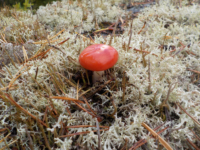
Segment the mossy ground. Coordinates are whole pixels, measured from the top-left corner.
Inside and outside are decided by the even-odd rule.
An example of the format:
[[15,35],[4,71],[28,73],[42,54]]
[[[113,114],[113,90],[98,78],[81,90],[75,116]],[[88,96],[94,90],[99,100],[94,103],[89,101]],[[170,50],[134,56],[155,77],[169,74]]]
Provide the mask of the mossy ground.
[[[200,95],[200,50],[199,43],[200,27],[199,23],[200,17],[199,3],[192,1],[160,1],[156,3],[144,1],[135,1],[127,2],[119,0],[99,0],[93,1],[79,0],[75,1],[69,0],[65,0],[38,8],[36,15],[29,11],[17,11],[6,7],[1,9],[0,36],[0,117],[0,148],[5,149],[101,149],[109,150],[114,149],[158,149],[163,149],[167,142],[174,149],[188,149],[192,147],[200,147],[199,143]],[[78,62],[78,56],[83,49],[94,43],[104,43],[112,46],[119,52],[119,60],[114,67],[106,71],[103,82],[92,83],[92,72],[81,67]],[[151,138],[145,124],[149,125],[153,129],[165,140],[165,144],[159,142],[159,139]],[[138,8],[147,3],[155,4],[138,13],[132,13],[126,9],[132,6]]]

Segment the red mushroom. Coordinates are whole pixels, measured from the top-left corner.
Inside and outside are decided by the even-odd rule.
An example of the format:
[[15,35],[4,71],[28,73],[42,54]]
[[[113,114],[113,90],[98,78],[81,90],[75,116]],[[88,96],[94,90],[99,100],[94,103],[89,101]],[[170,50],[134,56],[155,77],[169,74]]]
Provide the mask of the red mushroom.
[[114,66],[116,63],[118,59],[118,53],[113,47],[103,44],[95,44],[90,46],[89,46],[82,51],[79,57],[79,61],[82,67],[83,67],[88,70],[94,71],[93,76],[97,76],[94,74],[96,74],[101,77],[94,77],[93,78],[93,83],[99,79],[96,78],[101,78],[102,74],[104,73],[104,70],[106,70]]

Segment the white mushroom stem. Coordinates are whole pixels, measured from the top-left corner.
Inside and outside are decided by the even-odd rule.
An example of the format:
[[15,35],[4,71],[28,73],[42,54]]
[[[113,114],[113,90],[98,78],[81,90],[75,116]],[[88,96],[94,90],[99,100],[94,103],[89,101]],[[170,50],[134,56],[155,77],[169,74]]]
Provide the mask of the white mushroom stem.
[[93,84],[94,83],[98,81],[98,82],[101,81],[99,82],[103,81],[104,71],[93,71],[92,80]]

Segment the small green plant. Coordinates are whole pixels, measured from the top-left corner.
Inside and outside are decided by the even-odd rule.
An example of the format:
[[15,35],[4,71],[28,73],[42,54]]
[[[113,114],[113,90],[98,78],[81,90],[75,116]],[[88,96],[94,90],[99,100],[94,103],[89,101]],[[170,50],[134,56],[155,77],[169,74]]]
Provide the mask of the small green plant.
[[23,6],[22,8],[20,3],[21,2],[19,2],[12,6],[17,10],[22,10],[26,11],[27,9],[28,7],[28,9],[32,7],[30,6],[34,5],[30,2],[28,1],[30,0],[25,0],[24,4],[23,2]]
[[17,3],[14,5],[13,6],[16,10],[20,10],[21,9],[21,5],[19,1],[18,3]]

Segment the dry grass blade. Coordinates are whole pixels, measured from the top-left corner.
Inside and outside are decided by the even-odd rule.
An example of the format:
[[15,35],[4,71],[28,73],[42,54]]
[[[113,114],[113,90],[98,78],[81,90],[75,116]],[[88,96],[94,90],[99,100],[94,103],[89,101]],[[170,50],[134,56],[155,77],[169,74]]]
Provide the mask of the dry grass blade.
[[77,99],[66,97],[52,96],[49,98],[56,99],[60,99],[70,101],[74,101],[80,103],[85,103],[82,101]]
[[[16,103],[10,95],[6,93],[5,94],[8,98],[8,99],[3,96],[4,95],[3,92],[0,92],[0,97],[5,100],[9,102],[20,110],[25,114],[28,115],[35,120],[38,119],[36,117],[27,111],[27,110],[22,107],[17,103]],[[40,123],[46,127],[48,126],[43,122],[44,121],[39,120]]]
[[197,135],[196,135],[194,131],[190,130],[195,136],[197,140],[198,139],[200,142],[200,137]]
[[24,47],[25,46],[22,46],[24,58],[24,60],[25,64],[28,59],[28,56]]
[[126,82],[127,84],[126,77],[126,73],[127,72],[123,71],[122,85],[122,89],[123,93],[122,96],[122,102],[125,102],[125,98],[126,88]]
[[27,136],[29,140],[29,148],[32,150],[34,150],[34,146],[32,145],[34,145],[33,142],[33,141],[28,130],[27,131],[27,126],[25,129]]
[[96,125],[97,129],[98,141],[98,150],[101,150],[101,143],[100,130],[98,119],[96,119]]
[[129,139],[125,138],[125,142],[124,146],[119,150],[128,150],[127,146],[129,141]]
[[81,66],[80,65],[77,60],[71,57],[72,56],[67,56],[68,60],[77,66]]
[[[9,86],[9,90],[14,90],[18,88],[18,87],[15,83],[13,86],[12,84],[10,88]],[[3,91],[8,90],[8,87],[2,87],[4,88],[0,88],[0,91]]]
[[14,60],[13,59],[10,55],[8,51],[7,53],[7,50],[4,50],[4,51],[9,58],[11,62],[16,69],[18,69],[18,68],[15,64]]
[[5,39],[5,35],[1,33],[1,36],[3,40],[0,40],[4,42],[2,43],[7,43],[7,41]]
[[115,33],[117,26],[118,25],[120,16],[119,16],[115,25],[114,29],[110,38],[109,44],[107,44],[111,46],[113,37],[115,36]]
[[109,30],[113,31],[113,28],[109,27],[108,28],[100,29],[93,32],[96,33]]
[[4,41],[0,39],[0,42],[5,43],[7,42],[4,42]]
[[0,149],[1,150],[3,150],[7,148],[8,150],[8,146],[9,146],[16,142],[18,139],[17,139],[13,141],[7,145]]
[[76,85],[63,75],[57,72],[55,73],[63,77],[64,78],[66,82],[75,88],[76,88]]
[[[48,42],[44,42],[46,43],[43,43],[42,47],[37,51],[35,55],[27,60],[27,62],[37,58],[40,57],[41,60],[44,56],[46,54],[53,48],[55,48],[55,46],[50,48],[43,52],[39,53],[44,47],[44,46],[48,44]],[[61,43],[56,44],[56,47],[58,45],[62,45],[63,44],[71,38],[67,38],[66,40],[59,42]],[[35,43],[33,44],[39,44],[37,43],[33,42]],[[50,41],[53,42],[57,42],[55,41]]]
[[[61,136],[58,138],[72,137],[70,136],[79,135],[86,134],[92,132],[97,132],[97,130],[93,130],[91,131],[79,132],[71,134]],[[102,130],[98,130],[101,131],[106,131],[110,129],[100,129]]]
[[[133,50],[144,53],[150,54],[150,53],[149,51],[140,50],[135,48]],[[159,57],[157,56],[159,55],[152,53],[151,53],[152,55]]]
[[141,139],[141,140],[134,144],[129,150],[135,150],[146,143],[148,141],[144,139]]
[[53,48],[50,48],[48,49],[47,50],[36,55],[28,59],[27,62],[37,58],[40,56],[41,56],[41,58],[48,52]]
[[110,117],[114,118],[114,116],[117,112],[117,106],[116,106],[114,101],[112,97],[111,95],[110,100],[112,103],[114,110],[112,114],[108,116],[112,116]]
[[152,129],[146,124],[144,123],[142,123],[142,126],[146,128],[155,138],[159,140],[160,143],[168,150],[173,150],[169,144],[160,136]]
[[76,34],[86,40],[90,40],[91,44],[96,44],[94,43],[89,39],[91,38],[88,38],[83,35],[76,32],[75,31]]
[[[146,143],[147,143],[147,140],[143,139],[141,139],[141,140],[134,144],[129,150],[135,150]],[[168,128],[170,127],[167,127],[163,129],[156,133],[159,134],[163,132]],[[162,125],[157,127],[153,130],[155,131],[161,127]],[[153,138],[152,135],[151,138]]]
[[86,112],[94,117],[96,117],[96,114],[93,114],[88,111],[80,105],[75,101],[73,101],[76,105],[84,111]]
[[143,26],[142,29],[137,33],[140,34],[145,27],[146,23],[146,21],[145,21]]
[[187,138],[188,143],[196,150],[200,150],[200,148],[199,148],[193,143],[188,139]]
[[95,114],[96,117],[96,113],[94,111],[90,106],[87,100],[83,95],[82,97],[85,102],[87,106],[93,114]]
[[5,136],[4,138],[0,140],[0,143],[6,139],[11,133],[10,132],[7,136],[6,134],[6,138]]
[[18,19],[16,14],[11,14],[15,20],[16,19],[22,26],[23,23]]
[[64,29],[58,32],[58,33],[48,39],[50,40],[56,37],[61,34],[66,30]]
[[[2,147],[0,150],[3,150],[7,148],[8,149],[10,148],[8,146],[16,142],[18,139],[17,139],[8,144],[5,145],[7,146]],[[4,139],[7,139],[10,135],[12,133],[8,133],[8,136],[7,134],[5,138],[4,136],[4,138],[0,140],[0,143],[4,141],[6,140]],[[5,130],[7,130],[6,128]],[[3,130],[4,130],[4,129],[3,128]]]
[[0,129],[0,132],[6,131],[8,129],[6,128],[2,128],[4,129]]
[[[92,109],[89,104],[87,100],[83,95],[82,92],[80,95],[84,100],[87,106],[93,114],[93,115],[87,111],[87,110],[82,107],[83,106],[77,105],[79,104],[75,102],[77,101],[73,101],[75,104],[83,110],[87,112],[93,116],[96,117],[96,114]],[[78,88],[76,87],[78,86],[73,83],[68,79],[66,77],[59,73],[56,74],[58,74],[65,78],[65,81],[75,88]],[[81,100],[81,102],[82,102],[82,101]]]
[[[84,95],[93,89],[91,88],[89,89],[86,91],[85,91],[78,96],[78,98],[82,97]],[[80,89],[79,88],[79,90],[80,90]]]
[[58,45],[62,45],[63,44],[71,38],[68,38],[64,40],[57,44]]
[[151,94],[151,68],[150,57],[148,57],[148,81],[149,79],[148,92],[146,93]]
[[[58,33],[48,39],[53,41],[50,41],[50,43],[52,43],[58,41],[60,39],[52,40],[52,39],[56,37],[65,31],[65,29],[62,30],[58,32]],[[47,44],[49,42],[46,40],[42,40],[44,41],[33,42],[33,44]]]
[[133,20],[132,20],[129,33],[129,39],[127,47],[127,52],[129,50],[130,42],[131,44],[132,32],[132,28]]
[[[22,73],[19,74],[20,71],[23,70],[24,67],[26,67],[26,66],[31,66],[26,64],[26,65],[25,65],[16,73],[10,82],[8,86],[7,89],[9,89],[12,85],[22,75],[22,73],[26,72],[28,70],[30,69],[30,67],[27,68],[27,69],[24,70]],[[17,74],[19,74],[18,77]],[[16,77],[15,77],[16,76]],[[15,78],[14,77],[15,77]]]
[[173,57],[182,51],[186,46],[184,45],[182,46],[181,46],[179,50],[173,55],[171,56]]
[[[66,126],[66,128],[78,128],[91,127],[95,127],[97,126],[87,125],[79,125],[75,126]],[[98,126],[101,128],[109,128],[109,126]]]
[[40,131],[41,131],[44,138],[46,147],[50,150],[51,150],[51,148],[48,140],[46,136],[46,134],[42,125],[41,124],[40,120],[38,119],[36,119],[38,125],[40,129]]
[[197,120],[193,117],[183,108],[182,107],[179,103],[176,103],[182,111],[184,111],[193,121],[199,125],[200,125],[200,123],[197,121],[199,120]]
[[200,71],[193,70],[191,69],[186,69],[192,72],[194,72],[198,74],[200,74]]
[[164,39],[167,39],[165,40],[176,38],[174,39],[179,39],[179,37],[166,36],[165,34]]
[[93,97],[97,92],[102,90],[105,86],[111,82],[113,80],[109,80],[107,81],[103,84],[101,86],[88,96],[89,97]]

